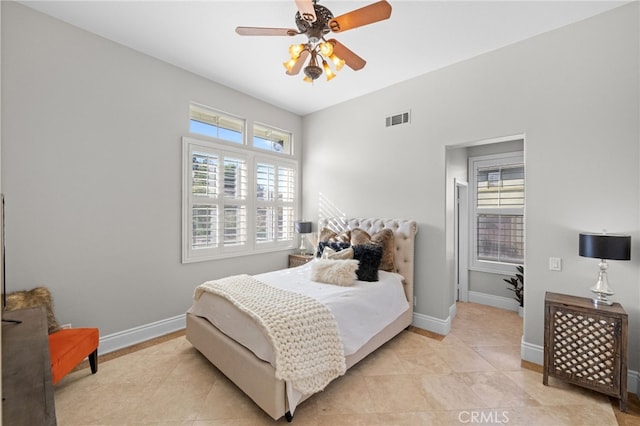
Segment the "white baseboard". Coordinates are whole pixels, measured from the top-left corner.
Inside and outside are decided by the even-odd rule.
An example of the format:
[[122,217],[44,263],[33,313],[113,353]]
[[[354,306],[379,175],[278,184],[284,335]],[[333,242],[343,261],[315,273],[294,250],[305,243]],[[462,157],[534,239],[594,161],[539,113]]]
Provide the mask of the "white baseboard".
[[451,323],[456,316],[457,314],[457,306],[455,302],[449,307],[449,322]]
[[482,293],[473,291],[469,291],[468,294],[469,302],[472,302],[512,311],[518,311],[519,303],[515,300],[510,298]]
[[[535,345],[521,340],[521,356],[522,360],[530,362],[542,366],[544,362],[544,350],[543,346]],[[628,370],[627,377],[627,390],[629,393],[633,393],[637,395],[640,390],[640,373],[632,370]]]
[[146,341],[158,337],[177,331],[184,329],[186,326],[185,314],[177,316],[126,330],[101,337],[99,343],[99,354],[102,355]]
[[450,316],[443,320],[441,319],[417,313],[414,312],[412,325],[419,328],[439,334],[444,335],[449,334],[451,327],[451,316]]
[[538,365],[543,365],[544,359],[544,350],[542,346],[532,344],[527,342],[522,337],[521,344],[521,359]]
[[630,370],[628,372],[628,382],[627,380],[628,385],[627,388],[629,393],[633,393],[637,395],[640,395],[640,372],[636,371]]

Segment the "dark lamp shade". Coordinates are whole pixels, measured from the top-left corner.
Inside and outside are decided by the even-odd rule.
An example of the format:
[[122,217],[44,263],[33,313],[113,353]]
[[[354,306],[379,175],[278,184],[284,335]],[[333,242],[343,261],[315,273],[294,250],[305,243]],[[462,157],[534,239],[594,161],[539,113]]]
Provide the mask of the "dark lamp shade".
[[606,234],[579,233],[579,255],[585,257],[616,260],[630,260],[631,240],[630,236]]
[[299,234],[308,234],[312,232],[312,222],[308,222],[299,221],[295,222],[295,232]]

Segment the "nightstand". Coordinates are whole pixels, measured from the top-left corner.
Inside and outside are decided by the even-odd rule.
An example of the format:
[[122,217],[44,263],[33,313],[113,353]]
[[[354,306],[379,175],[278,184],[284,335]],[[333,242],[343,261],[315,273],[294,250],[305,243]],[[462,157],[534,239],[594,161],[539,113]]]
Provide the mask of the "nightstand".
[[627,314],[618,302],[611,305],[594,305],[592,299],[548,292],[545,295],[544,366],[543,373],[543,384],[548,386],[548,377],[550,376],[618,398],[621,411],[626,411],[627,395],[627,358],[628,318]]
[[311,254],[290,254],[289,257],[289,264],[288,266],[289,268],[303,265],[307,263],[312,260],[313,260],[314,256]]

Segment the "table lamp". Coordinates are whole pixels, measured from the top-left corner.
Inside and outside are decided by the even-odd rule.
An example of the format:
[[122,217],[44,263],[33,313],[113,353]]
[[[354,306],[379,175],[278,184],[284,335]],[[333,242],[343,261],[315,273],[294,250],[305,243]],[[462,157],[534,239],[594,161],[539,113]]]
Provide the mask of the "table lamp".
[[300,249],[300,254],[305,254],[306,250],[306,246],[305,242],[306,234],[310,234],[312,231],[312,222],[296,221],[295,224],[295,232],[301,235],[300,239],[301,241],[299,249]]
[[579,256],[601,259],[599,265],[600,269],[597,282],[590,290],[598,296],[593,299],[594,304],[612,305],[613,302],[606,297],[614,294],[608,284],[607,271],[608,267],[607,260],[630,260],[631,240],[631,236],[600,233],[602,234],[588,233],[579,233]]

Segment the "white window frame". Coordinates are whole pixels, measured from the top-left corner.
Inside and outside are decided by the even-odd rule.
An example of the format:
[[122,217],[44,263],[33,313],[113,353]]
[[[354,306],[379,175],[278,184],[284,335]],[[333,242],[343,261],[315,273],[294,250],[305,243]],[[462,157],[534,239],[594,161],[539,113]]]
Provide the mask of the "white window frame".
[[[512,274],[515,270],[517,264],[504,262],[490,261],[478,259],[477,246],[477,218],[478,214],[493,214],[485,209],[480,213],[477,207],[478,194],[477,187],[477,173],[479,168],[503,166],[507,166],[517,164],[524,164],[524,153],[521,151],[479,156],[469,158],[469,177],[471,193],[471,200],[469,220],[470,222],[470,261],[469,270],[501,274]],[[513,208],[502,208],[495,214],[510,215],[522,215],[524,223],[525,206]],[[525,189],[526,187],[526,169],[525,171]]]
[[[220,141],[203,140],[184,136],[182,140],[182,176],[182,263],[187,263],[254,254],[273,251],[294,249],[296,245],[295,232],[290,232],[291,239],[257,244],[256,239],[256,213],[258,204],[256,198],[256,166],[258,162],[273,164],[293,168],[295,176],[293,201],[288,203],[293,209],[294,218],[298,217],[299,201],[299,165],[297,160],[274,155],[266,154],[262,149],[259,153],[254,149]],[[245,159],[247,170],[247,197],[243,200],[233,200],[246,207],[246,228],[247,236],[245,244],[240,245],[226,246],[220,242],[217,247],[194,249],[192,244],[193,234],[192,230],[193,222],[193,204],[201,203],[202,199],[192,194],[192,155],[194,151],[201,151],[214,155]],[[224,198],[219,196],[217,200],[207,199],[205,203],[216,204],[219,213],[218,234],[222,239],[223,234],[222,227]]]
[[[215,109],[191,102],[189,109],[190,122],[189,122],[190,134],[200,137],[212,138],[236,145],[246,145],[246,119]],[[191,131],[191,121],[199,122],[205,125],[209,125],[215,127],[218,133],[214,136],[207,133],[195,132]],[[226,130],[236,132],[240,134],[240,140],[238,141],[221,137],[220,132]]]
[[[272,149],[267,149],[256,147],[258,149],[263,152],[266,152],[281,156],[291,156],[294,154],[293,149],[294,146],[293,141],[293,136],[290,132],[258,122],[254,122],[252,128],[253,133],[251,140],[251,145],[255,147],[255,138],[257,137],[264,140],[270,140],[272,144]],[[279,152],[276,148],[276,144],[281,146],[281,150]]]

